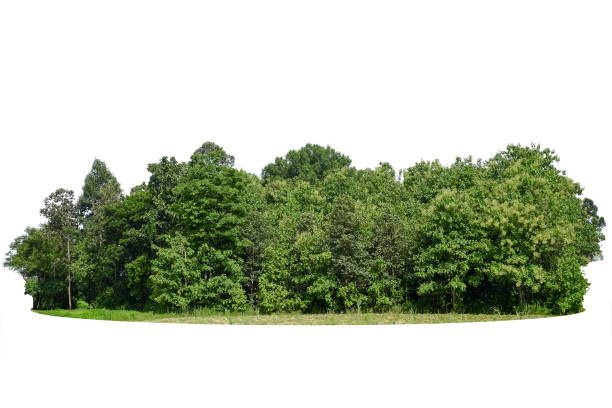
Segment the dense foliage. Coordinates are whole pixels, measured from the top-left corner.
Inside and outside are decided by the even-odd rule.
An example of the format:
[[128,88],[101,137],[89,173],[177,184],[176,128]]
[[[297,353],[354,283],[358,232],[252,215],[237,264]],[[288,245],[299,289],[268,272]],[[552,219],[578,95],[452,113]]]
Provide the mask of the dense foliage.
[[41,213],[48,221],[37,228],[29,228],[12,243],[4,264],[18,271],[26,279],[26,293],[33,296],[35,309],[86,307],[181,311],[200,308],[223,311],[300,312],[304,313],[396,310],[483,312],[500,311],[511,312],[536,306],[561,314],[580,311],[588,284],[580,268],[601,257],[600,244],[605,223],[592,199],[582,198],[582,188],[554,166],[559,159],[550,149],[512,145],[488,160],[459,159],[448,167],[436,162],[421,162],[398,173],[386,162],[374,169],[360,170],[350,166],[350,158],[332,149],[310,144],[264,167],[261,178],[234,168],[234,157],[209,141],[196,150],[187,164],[168,157],[148,166],[150,180],[132,189],[129,195],[122,195],[119,183],[103,162],[96,160],[85,180],[81,196],[76,201],[73,192],[59,188],[46,199]]

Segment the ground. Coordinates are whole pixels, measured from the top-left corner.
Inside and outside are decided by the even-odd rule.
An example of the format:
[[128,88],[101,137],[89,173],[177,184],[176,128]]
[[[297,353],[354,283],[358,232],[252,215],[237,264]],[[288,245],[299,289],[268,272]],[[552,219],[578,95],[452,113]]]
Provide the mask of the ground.
[[125,310],[91,309],[79,309],[73,310],[55,309],[57,310],[39,311],[38,313],[56,316],[101,320],[158,322],[165,323],[216,324],[262,325],[382,325],[405,324],[421,324],[494,321],[528,319],[547,317],[549,315],[529,314],[476,314],[442,313],[437,314],[423,313],[400,313],[396,312],[380,313],[347,313],[307,314],[285,313],[276,314],[234,313],[214,313],[202,311],[187,313],[166,313],[162,314]]

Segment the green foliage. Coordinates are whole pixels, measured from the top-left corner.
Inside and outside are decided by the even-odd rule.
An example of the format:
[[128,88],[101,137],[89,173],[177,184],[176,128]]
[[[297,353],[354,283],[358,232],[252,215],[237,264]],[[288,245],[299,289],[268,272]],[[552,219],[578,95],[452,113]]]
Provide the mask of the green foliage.
[[90,309],[91,307],[91,305],[85,301],[81,299],[75,299],[76,309]]
[[152,268],[150,259],[144,255],[140,255],[134,260],[125,264],[127,286],[129,290],[130,296],[134,298],[137,303],[144,304],[150,295],[151,291],[150,282],[149,280],[151,268]]
[[432,309],[451,309],[455,311],[459,310],[463,302],[463,298],[468,286],[477,286],[482,279],[479,253],[482,248],[476,233],[475,222],[477,218],[469,198],[466,193],[455,190],[444,189],[424,208],[418,232],[419,246],[414,257],[414,273],[419,282],[417,293],[424,302]]
[[68,307],[67,286],[67,265],[65,257],[65,247],[61,237],[43,228],[27,228],[25,234],[15,239],[11,244],[4,265],[17,271],[26,280],[25,293],[32,296],[34,308],[39,309],[59,308]]
[[240,284],[235,282],[225,275],[213,276],[205,282],[202,287],[203,290],[197,295],[195,305],[218,311],[244,312],[247,307],[247,298],[244,290]]
[[191,163],[200,162],[206,165],[230,167],[234,167],[234,156],[228,154],[219,146],[212,142],[205,142],[191,155]]
[[302,310],[305,306],[293,289],[294,280],[292,278],[290,270],[290,253],[288,248],[284,248],[278,245],[272,245],[265,249],[263,256],[262,273],[259,282],[259,306],[263,312],[293,311]]
[[367,300],[367,296],[359,292],[354,282],[350,282],[342,286],[338,290],[338,297],[342,304],[344,310],[351,311],[357,311],[358,313],[361,311],[361,307]]
[[113,229],[110,216],[107,211],[109,207],[117,205],[122,200],[121,189],[119,183],[103,161],[96,159],[84,182],[83,191],[77,202],[77,208],[81,218],[81,229],[78,241],[74,248],[75,268],[75,286],[78,297],[90,303],[110,306],[123,303],[123,300],[116,297],[125,292],[121,264],[122,248],[112,239]]
[[602,256],[600,245],[606,223],[592,199],[582,197],[582,187],[555,167],[559,159],[551,149],[511,145],[486,161],[458,158],[450,166],[424,161],[397,173],[387,162],[373,169],[350,168],[350,159],[330,148],[309,144],[264,167],[261,178],[233,168],[234,158],[213,142],[205,142],[185,164],[167,156],[148,166],[150,181],[135,187],[124,197],[117,181],[103,161],[95,160],[76,205],[72,191],[59,189],[46,198],[41,212],[47,221],[38,228],[30,228],[12,243],[4,264],[22,274],[36,309],[69,307],[71,288],[77,307],[124,308],[191,313],[197,310],[228,313],[251,311],[267,313],[365,313],[397,310],[443,312],[529,313],[535,310],[563,314],[580,312],[588,285],[581,268]]
[[191,249],[187,240],[182,234],[177,233],[173,236],[165,236],[167,247],[155,247],[157,255],[152,265],[152,269],[153,273],[150,277],[152,285],[152,292],[151,296],[154,301],[167,308],[184,310],[188,308],[193,300],[193,286],[200,284],[201,279],[199,270],[199,266],[195,258],[193,249]]
[[157,163],[148,164],[148,171],[151,173],[149,181],[144,190],[151,195],[152,204],[151,208],[146,214],[146,218],[148,222],[148,231],[151,235],[155,235],[159,236],[170,233],[176,226],[176,217],[171,208],[175,202],[177,197],[174,193],[174,189],[177,185],[186,168],[186,163],[180,163],[173,157],[169,158],[165,156]]
[[90,171],[87,175],[84,182],[82,195],[78,198],[77,207],[80,213],[87,218],[91,217],[94,211],[94,207],[101,201],[107,200],[110,195],[120,195],[120,189],[119,184],[114,176],[103,161],[95,159],[93,163]]
[[278,179],[298,179],[314,183],[321,180],[332,171],[350,165],[351,159],[328,146],[324,148],[318,145],[308,144],[297,151],[293,150],[289,151],[284,158],[277,157],[274,162],[265,166],[262,172],[262,179],[264,183]]
[[246,192],[248,181],[247,174],[222,164],[226,160],[224,151],[216,150],[205,156],[195,153],[185,173],[181,178],[173,193],[178,196],[173,209],[179,220],[180,228],[196,251],[201,255],[209,256],[211,261],[216,264],[214,272],[232,274],[226,267],[232,265],[232,261],[238,261],[238,257],[248,244],[242,236],[241,230],[248,210],[246,198]]
[[64,238],[75,232],[78,223],[73,191],[60,188],[44,199],[44,206],[40,211],[41,215],[47,218],[46,229],[59,234]]
[[330,218],[327,231],[331,250],[333,258],[332,262],[333,274],[337,279],[345,285],[352,283],[355,288],[364,288],[369,282],[369,278],[365,264],[367,256],[366,248],[365,235],[362,230],[363,216],[359,211],[354,200],[346,196],[340,196],[333,205],[329,218]]
[[395,307],[401,305],[403,292],[400,279],[394,275],[390,269],[391,265],[381,259],[377,259],[372,262],[370,273],[371,284],[367,289],[367,296],[368,308],[376,312],[385,312],[389,311]]
[[24,286],[25,290],[25,294],[32,296],[33,299],[38,299],[41,294],[41,286],[39,280],[37,276],[32,276],[34,277],[30,277],[26,278],[25,284]]

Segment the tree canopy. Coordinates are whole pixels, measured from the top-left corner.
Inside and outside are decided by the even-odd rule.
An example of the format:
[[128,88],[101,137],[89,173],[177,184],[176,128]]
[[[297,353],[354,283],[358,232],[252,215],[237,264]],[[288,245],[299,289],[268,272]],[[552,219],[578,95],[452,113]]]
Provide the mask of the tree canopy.
[[583,188],[555,166],[560,162],[554,151],[537,146],[510,145],[488,160],[458,159],[447,167],[438,161],[423,161],[396,172],[387,162],[373,169],[355,169],[349,157],[329,147],[308,144],[263,167],[261,178],[234,168],[234,157],[215,144],[208,141],[195,150],[188,163],[165,157],[149,165],[150,179],[123,196],[118,181],[103,161],[95,160],[76,201],[73,192],[60,188],[46,198],[41,213],[47,220],[37,228],[29,228],[12,242],[4,264],[21,273],[37,309],[91,306],[145,310],[186,310],[201,308],[222,311],[243,311],[250,307],[265,313],[288,311],[309,313],[359,311],[415,310],[419,311],[510,312],[537,307],[561,314],[582,311],[582,301],[588,285],[581,268],[602,256],[600,245],[606,224],[593,200],[583,196]]
[[298,179],[314,183],[321,180],[329,173],[342,167],[350,165],[351,161],[348,157],[336,151],[328,146],[324,148],[315,144],[308,144],[298,150],[291,150],[286,154],[284,158],[277,157],[274,162],[265,166],[262,172],[262,179],[264,183],[277,179]]

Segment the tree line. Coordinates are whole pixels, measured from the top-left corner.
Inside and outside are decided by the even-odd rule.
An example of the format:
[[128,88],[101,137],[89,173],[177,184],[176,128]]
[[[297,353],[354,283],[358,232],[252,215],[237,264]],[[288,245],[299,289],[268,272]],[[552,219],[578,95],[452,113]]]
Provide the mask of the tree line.
[[226,311],[254,309],[264,313],[294,311],[306,313],[397,310],[487,312],[495,311],[513,312],[536,305],[561,315],[580,311],[588,283],[580,269],[600,257],[605,223],[592,200],[582,197],[582,187],[554,166],[559,160],[554,151],[536,146],[511,145],[488,160],[459,159],[447,167],[436,161],[422,161],[397,173],[387,162],[373,169],[356,169],[349,158],[329,147],[307,144],[266,165],[260,177],[234,168],[234,157],[212,142],[205,142],[185,163],[168,156],[148,166],[149,180],[123,195],[118,181],[103,161],[95,160],[77,199],[72,191],[60,188],[48,196],[41,211],[47,222],[28,229],[11,244],[4,264],[24,276],[26,294],[32,295],[35,309],[90,307],[166,311],[185,311],[197,308]]

